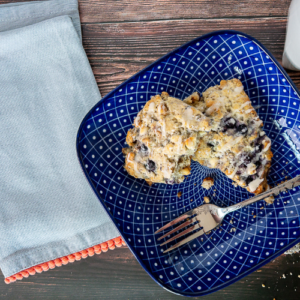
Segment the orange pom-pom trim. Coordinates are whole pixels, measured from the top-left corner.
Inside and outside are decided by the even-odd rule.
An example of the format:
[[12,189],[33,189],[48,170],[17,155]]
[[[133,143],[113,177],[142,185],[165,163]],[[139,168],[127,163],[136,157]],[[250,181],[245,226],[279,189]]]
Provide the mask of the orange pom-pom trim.
[[81,251],[62,257],[40,264],[27,269],[6,278],[5,278],[4,282],[7,284],[14,282],[17,280],[21,280],[37,273],[41,273],[60,266],[87,258],[88,256],[92,256],[95,254],[99,254],[102,252],[107,252],[108,249],[113,250],[117,247],[126,246],[126,244],[122,238],[123,237],[117,237],[106,242],[102,243]]

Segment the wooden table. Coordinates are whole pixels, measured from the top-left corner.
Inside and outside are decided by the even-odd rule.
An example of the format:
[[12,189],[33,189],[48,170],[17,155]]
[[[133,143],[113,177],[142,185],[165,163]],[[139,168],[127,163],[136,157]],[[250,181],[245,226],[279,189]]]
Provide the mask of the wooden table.
[[[236,1],[226,0],[140,0],[81,0],[80,7],[84,46],[92,67],[101,92],[103,96],[131,76],[173,49],[194,38],[209,32],[222,29],[234,29],[250,34],[264,44],[280,62],[281,60],[285,38],[288,8],[291,0],[242,0]],[[7,299],[155,299],[183,299],[164,290],[153,281],[141,267],[127,248],[123,247],[72,264],[30,277],[9,285],[0,282],[0,298]],[[287,300],[300,299],[300,268],[299,255],[281,256],[258,271],[253,273],[236,283],[220,291],[202,298],[203,299],[240,299],[247,300],[266,299]],[[287,71],[290,76],[300,90],[300,72]],[[0,0],[0,3],[19,2],[8,0]],[[281,278],[284,273],[286,278]]]

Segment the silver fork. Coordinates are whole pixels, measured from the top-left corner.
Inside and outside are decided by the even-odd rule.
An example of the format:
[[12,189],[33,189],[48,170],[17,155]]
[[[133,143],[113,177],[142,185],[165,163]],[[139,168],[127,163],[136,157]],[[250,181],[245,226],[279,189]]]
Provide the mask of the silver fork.
[[299,185],[300,185],[300,174],[294,178],[263,193],[251,198],[231,206],[225,208],[221,208],[213,204],[205,204],[195,208],[183,214],[167,224],[155,232],[156,234],[182,221],[186,220],[186,221],[157,239],[160,240],[181,229],[188,227],[188,228],[162,243],[160,246],[162,246],[195,230],[202,228],[202,229],[184,239],[167,249],[162,253],[166,253],[177,248],[202,235],[212,230],[221,224],[225,216],[229,213],[256,202],[269,196],[276,195],[280,193],[291,189]]

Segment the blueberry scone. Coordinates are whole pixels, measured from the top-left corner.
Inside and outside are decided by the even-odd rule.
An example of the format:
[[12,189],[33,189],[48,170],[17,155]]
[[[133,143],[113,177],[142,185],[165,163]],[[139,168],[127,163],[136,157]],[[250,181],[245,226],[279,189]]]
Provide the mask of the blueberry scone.
[[196,108],[204,114],[209,120],[210,131],[201,136],[198,148],[193,158],[201,164],[210,168],[218,168],[239,185],[246,188],[250,192],[258,194],[268,189],[266,177],[271,164],[271,160],[273,155],[270,148],[271,142],[262,129],[263,123],[259,118],[243,88],[242,83],[237,79],[230,80],[222,80],[219,86],[210,87],[204,92],[202,98],[196,92],[184,100],[184,102]]
[[195,153],[198,148],[200,138],[209,128],[209,123],[207,118],[197,109],[178,99],[170,97],[165,91],[161,95],[157,95],[147,102],[144,107],[138,114],[134,121],[134,128],[130,129],[127,134],[126,141],[129,147],[122,150],[125,157],[125,168],[129,174],[137,178],[143,178],[150,184],[154,182],[172,184],[184,181],[184,175],[188,175],[190,171],[191,158]]

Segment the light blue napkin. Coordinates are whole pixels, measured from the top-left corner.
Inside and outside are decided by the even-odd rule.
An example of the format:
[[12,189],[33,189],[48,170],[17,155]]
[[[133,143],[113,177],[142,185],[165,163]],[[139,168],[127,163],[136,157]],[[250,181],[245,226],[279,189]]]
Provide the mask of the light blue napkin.
[[0,62],[0,159],[1,165],[0,182],[0,266],[5,278],[32,266],[85,249],[120,235],[116,228],[107,215],[85,178],[78,161],[75,147],[77,130],[84,116],[94,104],[100,100],[100,94],[87,58],[81,43],[77,1],[55,1],[51,0],[0,6]]

